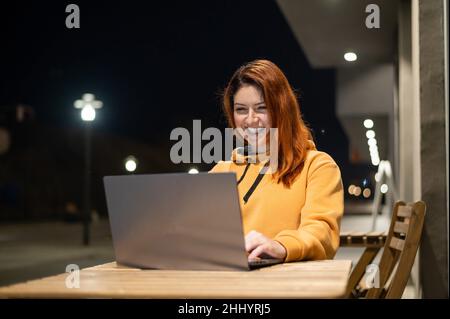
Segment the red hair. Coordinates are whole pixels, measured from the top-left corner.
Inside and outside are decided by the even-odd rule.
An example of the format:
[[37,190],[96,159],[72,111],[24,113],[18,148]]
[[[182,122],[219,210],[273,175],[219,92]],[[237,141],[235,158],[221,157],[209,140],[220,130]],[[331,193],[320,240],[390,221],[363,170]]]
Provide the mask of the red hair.
[[241,87],[247,85],[253,85],[261,90],[272,123],[272,127],[278,128],[278,168],[273,177],[277,179],[277,183],[282,182],[285,186],[289,187],[303,168],[303,164],[309,147],[308,139],[313,139],[310,131],[303,120],[300,111],[300,107],[297,98],[286,77],[277,65],[267,60],[256,60],[240,67],[233,75],[224,91],[223,100],[223,109],[229,124],[232,128],[236,128],[234,120],[234,96]]

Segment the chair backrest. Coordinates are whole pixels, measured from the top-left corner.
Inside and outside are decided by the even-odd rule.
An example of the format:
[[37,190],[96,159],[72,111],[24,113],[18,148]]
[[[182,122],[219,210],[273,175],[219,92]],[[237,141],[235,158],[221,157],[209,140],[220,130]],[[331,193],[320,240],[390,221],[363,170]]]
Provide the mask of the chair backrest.
[[405,202],[399,201],[394,206],[390,228],[388,233],[383,252],[379,265],[379,288],[372,288],[367,291],[366,298],[401,298],[408,281],[415,258],[420,242],[424,221],[426,206],[424,202],[420,201],[406,204]]

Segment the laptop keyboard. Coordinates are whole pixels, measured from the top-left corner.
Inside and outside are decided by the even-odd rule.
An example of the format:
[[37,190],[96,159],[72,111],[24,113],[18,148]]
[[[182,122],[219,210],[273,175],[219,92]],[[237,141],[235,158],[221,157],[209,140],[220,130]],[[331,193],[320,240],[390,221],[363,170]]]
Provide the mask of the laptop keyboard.
[[259,268],[267,266],[269,266],[281,263],[284,261],[280,259],[266,258],[262,259],[257,259],[249,261],[248,264],[251,270],[252,269]]

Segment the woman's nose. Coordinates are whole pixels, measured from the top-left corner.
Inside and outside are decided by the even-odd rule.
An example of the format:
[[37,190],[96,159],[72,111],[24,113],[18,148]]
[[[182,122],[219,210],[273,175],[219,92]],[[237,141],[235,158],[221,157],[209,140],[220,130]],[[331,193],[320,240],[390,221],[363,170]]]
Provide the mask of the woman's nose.
[[246,119],[246,122],[247,126],[252,126],[259,123],[259,119],[257,115],[254,111],[250,109],[250,110]]

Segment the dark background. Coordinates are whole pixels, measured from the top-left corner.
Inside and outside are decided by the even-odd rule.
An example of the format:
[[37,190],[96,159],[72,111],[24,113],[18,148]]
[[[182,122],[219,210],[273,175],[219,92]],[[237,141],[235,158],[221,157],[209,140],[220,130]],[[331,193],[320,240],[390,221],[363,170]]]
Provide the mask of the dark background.
[[[23,187],[16,185],[16,201],[23,201],[20,197],[30,178],[23,177],[24,166],[37,185],[49,176],[65,176],[55,185],[73,185],[68,194],[77,194],[75,201],[81,200],[81,177],[83,170],[83,159],[82,121],[72,103],[86,92],[94,93],[105,105],[98,111],[94,125],[93,183],[97,185],[94,201],[102,202],[101,177],[108,174],[124,173],[120,158],[132,149],[138,154],[147,152],[147,156],[141,155],[137,174],[170,171],[185,171],[188,166],[170,164],[169,151],[174,142],[169,140],[169,134],[175,127],[185,127],[191,131],[193,119],[202,119],[202,129],[210,126],[224,129],[227,125],[221,110],[220,95],[231,75],[243,63],[259,58],[270,59],[281,68],[298,94],[304,118],[313,131],[318,149],[329,153],[341,168],[345,186],[352,180],[352,172],[362,169],[350,165],[348,159],[348,141],[335,115],[335,73],[333,69],[312,70],[275,1],[178,1],[172,2],[128,1],[124,2],[98,1],[77,1],[81,14],[81,29],[67,29],[65,25],[67,2],[19,1],[0,5],[1,58],[0,63],[0,125],[6,126],[12,133],[12,145],[9,153],[0,156],[4,185],[9,185],[18,175]],[[14,106],[24,104],[33,108],[34,114],[28,124],[14,122]],[[33,158],[50,151],[47,158],[41,158],[39,168]],[[66,194],[54,205],[59,208],[67,198]],[[195,165],[203,170],[210,169],[211,165]],[[38,177],[36,171],[42,172]]]

